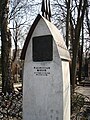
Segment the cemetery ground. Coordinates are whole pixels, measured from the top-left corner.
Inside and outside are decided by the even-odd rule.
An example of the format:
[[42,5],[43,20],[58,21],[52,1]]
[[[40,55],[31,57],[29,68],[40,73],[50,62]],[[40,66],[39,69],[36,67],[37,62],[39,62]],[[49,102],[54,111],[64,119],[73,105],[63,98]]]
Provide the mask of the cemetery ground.
[[71,99],[72,111],[71,120],[90,120],[90,80],[85,81],[85,80],[80,83],[82,84],[78,84],[75,89],[75,93],[71,96],[73,98]]
[[22,87],[21,83],[15,83],[14,86],[14,90],[10,95],[8,94],[4,95],[1,91],[1,80],[0,83],[0,120],[22,120]]
[[[12,94],[8,95],[7,93],[6,97],[2,92],[1,94],[1,80],[0,83],[0,120],[22,120],[22,92],[21,85],[22,87],[21,83],[18,83],[14,84],[15,91]],[[90,85],[88,84],[87,84],[83,86],[83,84],[80,84],[76,86],[75,92],[72,96],[71,98],[72,98],[71,102],[72,108],[71,120],[90,120]]]

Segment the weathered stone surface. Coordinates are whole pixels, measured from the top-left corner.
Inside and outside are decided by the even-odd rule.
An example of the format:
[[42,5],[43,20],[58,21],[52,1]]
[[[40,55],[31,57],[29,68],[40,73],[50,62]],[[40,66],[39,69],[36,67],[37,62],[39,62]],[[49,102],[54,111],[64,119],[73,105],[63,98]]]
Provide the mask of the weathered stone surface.
[[[41,18],[36,25],[31,37],[29,39],[29,33],[27,37],[28,37],[29,43],[26,51],[24,67],[23,86],[23,119],[26,120],[70,120],[70,80],[69,65],[69,61],[70,59],[68,50],[66,48],[65,42],[60,34],[58,29],[51,23],[47,20],[41,16]],[[53,59],[48,61],[33,61],[33,51],[32,46],[33,37],[42,36],[48,36],[46,35],[51,35],[53,39]]]

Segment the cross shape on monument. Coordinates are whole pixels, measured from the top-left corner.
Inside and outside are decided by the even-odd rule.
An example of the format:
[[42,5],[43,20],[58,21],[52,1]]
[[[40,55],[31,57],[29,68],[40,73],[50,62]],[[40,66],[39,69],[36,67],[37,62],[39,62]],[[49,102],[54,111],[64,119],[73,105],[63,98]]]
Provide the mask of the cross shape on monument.
[[51,19],[51,11],[50,4],[50,0],[42,0],[42,6],[41,9],[43,18],[44,17],[50,21],[51,21],[50,17]]

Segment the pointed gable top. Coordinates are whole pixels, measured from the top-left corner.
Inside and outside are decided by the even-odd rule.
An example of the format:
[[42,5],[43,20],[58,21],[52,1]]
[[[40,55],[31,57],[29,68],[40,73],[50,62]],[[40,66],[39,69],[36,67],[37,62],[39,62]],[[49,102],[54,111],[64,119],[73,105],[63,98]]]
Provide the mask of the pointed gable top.
[[22,48],[21,59],[24,60],[25,58],[25,57],[28,45],[30,41],[30,40],[35,28],[36,28],[37,25],[41,18],[43,21],[44,21],[51,33],[51,34],[56,42],[57,46],[60,51],[60,55],[62,59],[65,59],[70,60],[70,56],[66,46],[65,43],[65,42],[60,34],[60,31],[54,26],[56,25],[54,25],[49,21],[45,18],[39,14],[38,15],[35,20],[30,29],[26,38],[23,49]]

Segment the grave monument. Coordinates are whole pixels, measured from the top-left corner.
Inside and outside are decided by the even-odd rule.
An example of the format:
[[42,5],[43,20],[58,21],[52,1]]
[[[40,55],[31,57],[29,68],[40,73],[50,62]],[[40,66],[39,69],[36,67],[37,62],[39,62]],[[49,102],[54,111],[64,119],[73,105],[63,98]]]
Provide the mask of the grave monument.
[[24,61],[23,81],[23,120],[70,120],[70,79],[69,64],[70,58],[69,53],[65,44],[65,42],[60,34],[59,30],[50,22],[49,14],[47,18],[45,18],[44,13],[43,16],[39,14],[36,18],[31,27],[27,36],[22,52],[21,57]]

